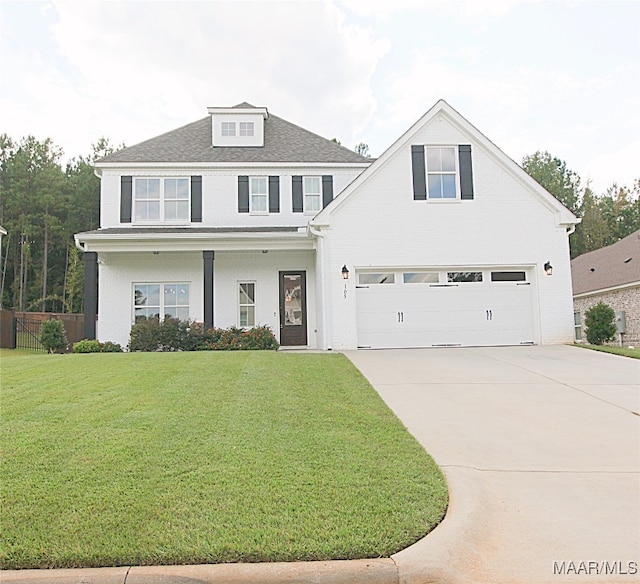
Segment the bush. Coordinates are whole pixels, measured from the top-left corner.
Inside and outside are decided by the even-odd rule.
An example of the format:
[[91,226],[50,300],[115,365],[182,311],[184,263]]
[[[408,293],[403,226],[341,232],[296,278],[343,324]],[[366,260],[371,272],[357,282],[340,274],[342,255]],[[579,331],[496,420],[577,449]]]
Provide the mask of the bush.
[[615,319],[616,319],[615,311],[608,305],[602,302],[600,302],[585,313],[586,334],[588,343],[596,345],[600,345],[615,338],[617,332]]
[[86,353],[109,352],[123,352],[121,345],[109,341],[102,343],[96,340],[83,340],[75,343],[73,346],[73,353]]
[[54,319],[42,322],[40,330],[39,340],[43,347],[50,353],[61,352],[65,351],[68,347],[68,343],[64,327],[62,320]]
[[278,342],[269,327],[263,326],[246,330],[235,327],[224,329],[207,328],[201,323],[166,319],[160,323],[156,317],[135,323],[131,329],[129,351],[188,351],[211,350],[274,350],[278,348]]
[[74,344],[72,349],[74,353],[95,353],[100,352],[100,343],[96,340],[82,340],[75,343]]
[[123,352],[123,348],[120,344],[109,341],[107,341],[103,343],[100,343],[100,352]]

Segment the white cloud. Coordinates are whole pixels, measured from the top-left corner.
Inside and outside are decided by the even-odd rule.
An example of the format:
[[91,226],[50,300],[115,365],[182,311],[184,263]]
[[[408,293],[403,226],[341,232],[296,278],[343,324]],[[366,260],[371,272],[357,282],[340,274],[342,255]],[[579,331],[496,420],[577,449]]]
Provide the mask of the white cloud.
[[[346,24],[343,13],[334,5],[320,2],[296,3],[163,2],[157,3],[55,2],[58,19],[53,29],[61,54],[81,77],[75,87],[51,87],[58,100],[73,103],[77,99],[92,105],[74,111],[85,118],[79,123],[101,122],[101,132],[117,141],[124,137],[129,144],[206,115],[206,107],[212,105],[231,105],[243,101],[267,106],[275,113],[329,137],[336,136],[347,143],[368,122],[377,105],[369,83],[378,62],[388,48],[388,42],[369,28]],[[168,127],[158,127],[160,118],[168,123]]]

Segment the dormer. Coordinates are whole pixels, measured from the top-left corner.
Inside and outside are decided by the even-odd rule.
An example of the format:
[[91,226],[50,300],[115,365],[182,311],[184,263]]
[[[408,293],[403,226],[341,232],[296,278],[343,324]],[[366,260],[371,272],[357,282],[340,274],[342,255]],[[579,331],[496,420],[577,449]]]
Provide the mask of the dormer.
[[268,117],[267,107],[255,107],[244,103],[237,106],[228,108],[210,107],[208,111],[212,119],[212,147],[264,147],[264,122]]

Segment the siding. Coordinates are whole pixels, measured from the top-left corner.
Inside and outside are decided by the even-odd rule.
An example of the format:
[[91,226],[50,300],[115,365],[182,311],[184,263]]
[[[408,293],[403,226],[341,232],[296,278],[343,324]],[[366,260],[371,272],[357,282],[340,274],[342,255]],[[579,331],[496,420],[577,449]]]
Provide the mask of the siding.
[[[413,201],[410,143],[404,147],[364,183],[331,217],[329,277],[337,275],[345,263],[353,274],[347,282],[347,298],[341,280],[332,283],[330,287],[332,306],[333,349],[353,349],[356,345],[355,272],[357,268],[404,266],[412,267],[529,266],[533,268],[539,308],[536,315],[537,341],[543,344],[570,343],[573,339],[571,284],[568,239],[564,228],[556,225],[556,215],[513,176],[480,144],[472,142],[475,199],[471,201],[439,202]],[[435,119],[410,139],[412,143],[453,144],[470,143],[469,138],[447,122]],[[541,268],[548,259],[554,266],[554,276],[545,276]]]

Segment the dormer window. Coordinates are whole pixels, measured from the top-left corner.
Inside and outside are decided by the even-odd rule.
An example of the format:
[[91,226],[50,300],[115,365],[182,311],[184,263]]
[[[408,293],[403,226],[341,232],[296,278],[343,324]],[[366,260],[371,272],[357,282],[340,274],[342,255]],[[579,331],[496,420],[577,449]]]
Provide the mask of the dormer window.
[[248,104],[241,104],[230,108],[208,108],[212,122],[212,147],[264,147],[265,120],[269,119],[266,108],[255,107]]
[[[221,122],[221,135],[225,137],[231,137],[236,136],[236,122]],[[239,134],[242,135],[244,134]]]
[[239,136],[254,137],[254,122],[239,122]]

